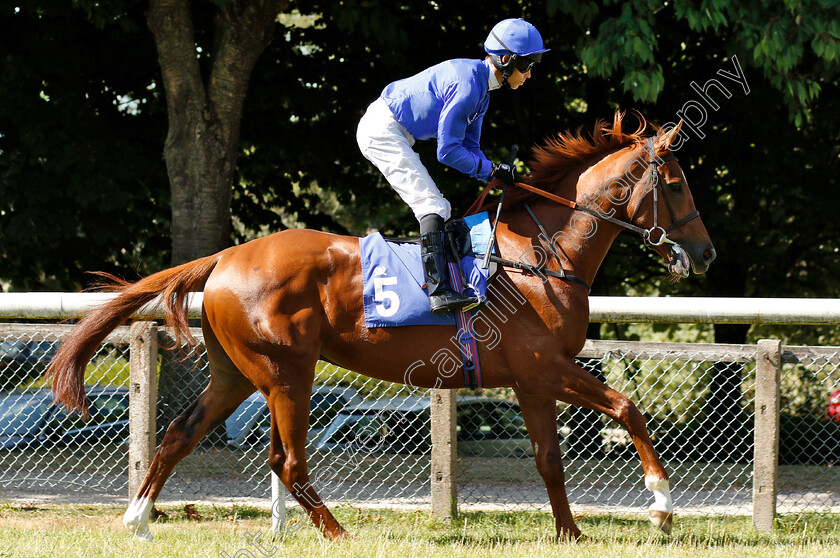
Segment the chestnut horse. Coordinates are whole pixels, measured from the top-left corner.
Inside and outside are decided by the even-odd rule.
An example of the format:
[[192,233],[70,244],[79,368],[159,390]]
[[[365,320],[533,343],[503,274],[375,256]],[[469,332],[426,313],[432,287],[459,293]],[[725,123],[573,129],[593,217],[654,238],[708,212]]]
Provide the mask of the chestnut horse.
[[[326,538],[339,539],[347,534],[321,500],[309,480],[305,450],[310,399],[317,360],[321,359],[377,379],[404,383],[409,368],[411,384],[421,387],[465,388],[460,374],[443,374],[433,366],[416,367],[417,362],[434,362],[432,355],[451,342],[455,326],[418,326],[367,329],[364,320],[359,239],[309,230],[286,230],[113,288],[121,294],[91,313],[73,329],[54,357],[49,370],[57,402],[88,415],[83,380],[86,365],[106,335],[144,305],[160,297],[167,309],[167,321],[180,336],[189,338],[185,303],[188,292],[204,289],[202,325],[210,369],[210,382],[194,403],[169,426],[140,487],[125,513],[124,524],[142,539],[153,539],[148,524],[151,510],[174,466],[194,449],[204,435],[220,424],[257,388],[266,397],[271,416],[269,464]],[[668,262],[669,272],[676,278],[706,271],[715,254],[711,241],[697,213],[682,170],[668,149],[679,128],[645,138],[645,119],[634,133],[622,132],[622,113],[617,113],[611,126],[599,120],[590,139],[579,134],[560,134],[536,150],[527,184],[538,192],[512,192],[498,225],[497,248],[504,258],[539,258],[543,272],[503,265],[494,280],[511,284],[522,303],[514,315],[495,321],[501,340],[493,346],[483,343],[479,350],[484,387],[514,387],[534,449],[536,466],[545,483],[560,539],[575,539],[581,535],[570,510],[556,425],[556,400],[602,412],[628,430],[641,459],[645,485],[655,496],[648,515],[657,527],[670,533],[673,510],[668,476],[652,444],[643,415],[632,402],[575,364],[574,358],[584,345],[589,313],[587,289],[614,239],[624,227],[641,233],[647,244]],[[491,288],[485,317],[505,303]],[[583,281],[576,282],[556,277],[564,272]]]

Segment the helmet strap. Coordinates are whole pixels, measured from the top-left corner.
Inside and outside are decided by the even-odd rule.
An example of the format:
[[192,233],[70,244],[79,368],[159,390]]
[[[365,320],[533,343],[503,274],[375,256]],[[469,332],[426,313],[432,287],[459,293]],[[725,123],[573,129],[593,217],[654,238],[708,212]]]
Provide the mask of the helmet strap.
[[501,56],[498,56],[499,64],[499,68],[503,76],[502,86],[507,85],[509,76],[512,74],[513,59],[514,53],[496,34],[494,30],[491,30],[491,34],[508,52],[509,59],[505,65],[501,61]]
[[[508,84],[508,78],[512,75],[513,61],[512,55],[497,55],[491,54],[490,57],[491,61],[496,69],[502,74],[501,86]],[[508,62],[503,64],[502,60],[502,56],[509,56]]]

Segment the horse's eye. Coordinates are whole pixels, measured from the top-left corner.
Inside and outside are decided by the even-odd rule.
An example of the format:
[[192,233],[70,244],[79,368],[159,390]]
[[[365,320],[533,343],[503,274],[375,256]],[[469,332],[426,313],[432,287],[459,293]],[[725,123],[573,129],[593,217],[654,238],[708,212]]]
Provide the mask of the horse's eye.
[[673,182],[669,183],[669,188],[670,186],[671,191],[677,193],[682,192],[683,188],[682,182],[680,181],[675,181],[677,182]]

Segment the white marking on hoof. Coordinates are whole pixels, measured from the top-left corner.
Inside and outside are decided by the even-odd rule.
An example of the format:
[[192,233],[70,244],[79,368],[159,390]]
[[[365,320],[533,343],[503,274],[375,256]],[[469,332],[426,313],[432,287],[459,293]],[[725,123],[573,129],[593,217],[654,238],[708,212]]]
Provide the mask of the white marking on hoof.
[[149,528],[149,522],[151,511],[153,508],[153,501],[148,498],[138,498],[134,497],[128,507],[123,518],[123,524],[128,529],[138,538],[145,541],[152,541],[154,537]]
[[673,505],[669,487],[669,480],[654,477],[645,477],[645,487],[654,493],[654,502],[649,508],[649,516],[652,522],[660,529],[667,534],[670,534],[672,528],[673,514]]

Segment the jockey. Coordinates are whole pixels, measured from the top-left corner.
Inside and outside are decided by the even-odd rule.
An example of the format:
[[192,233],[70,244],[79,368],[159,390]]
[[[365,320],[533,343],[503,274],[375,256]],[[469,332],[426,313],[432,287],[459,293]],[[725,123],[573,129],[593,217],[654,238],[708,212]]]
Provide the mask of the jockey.
[[506,85],[517,90],[531,75],[531,69],[547,50],[537,29],[523,19],[506,19],[493,27],[484,44],[487,55],[484,59],[455,59],[442,62],[415,75],[389,84],[369,107],[357,127],[357,141],[364,156],[381,171],[389,183],[412,209],[420,225],[422,259],[431,311],[438,313],[475,306],[479,300],[454,291],[449,284],[444,245],[444,222],[450,218],[451,206],[442,195],[412,147],[416,140],[436,139],[438,161],[485,182],[494,177],[511,184],[515,179],[514,169],[506,164],[492,164],[482,152],[479,143],[483,119],[489,105],[489,92]]

